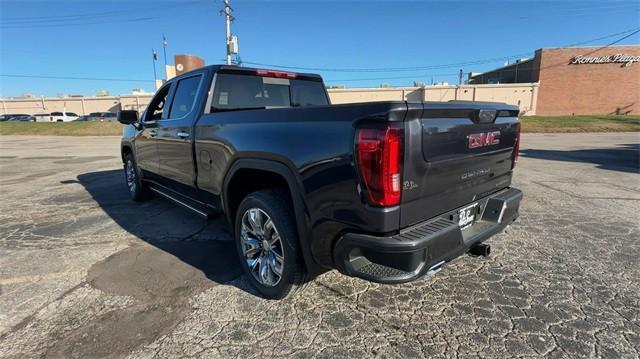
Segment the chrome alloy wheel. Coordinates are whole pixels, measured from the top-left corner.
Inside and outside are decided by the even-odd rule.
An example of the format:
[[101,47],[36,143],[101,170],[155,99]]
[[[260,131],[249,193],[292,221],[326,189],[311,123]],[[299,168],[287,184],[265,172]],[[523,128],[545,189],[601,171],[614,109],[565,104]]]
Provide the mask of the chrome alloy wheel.
[[134,193],[136,189],[136,179],[135,168],[131,159],[127,159],[125,167],[125,172],[127,184],[129,189],[131,193]]
[[283,244],[277,229],[274,223],[268,215],[262,210],[258,208],[250,208],[243,214],[242,219],[240,233],[241,246],[243,254],[250,271],[253,276],[260,284],[271,287],[276,286],[280,281],[282,277],[284,258]]

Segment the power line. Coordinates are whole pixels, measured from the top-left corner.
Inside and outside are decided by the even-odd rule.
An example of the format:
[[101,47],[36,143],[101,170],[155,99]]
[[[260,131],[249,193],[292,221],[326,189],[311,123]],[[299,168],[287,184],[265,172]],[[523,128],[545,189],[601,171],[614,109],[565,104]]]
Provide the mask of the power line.
[[[138,22],[159,19],[169,16],[174,17],[176,16],[175,12],[171,12],[152,16],[139,15],[136,17],[123,19],[114,16],[104,17],[106,18],[98,17],[96,21],[90,17],[86,18],[66,19],[57,19],[37,21],[8,23],[3,20],[0,28],[5,29],[32,28],[52,28],[95,25],[99,25],[115,23]],[[203,3],[188,3],[179,7],[181,8],[188,7],[195,5],[198,5]],[[127,15],[135,15],[128,11]]]
[[49,79],[72,80],[102,81],[125,82],[153,82],[153,80],[137,79],[108,78],[86,77],[57,76],[39,75],[13,74],[0,74],[0,77],[23,78],[32,78]]
[[83,20],[87,20],[95,18],[103,18],[105,17],[112,18],[117,15],[130,15],[134,12],[141,12],[145,13],[159,11],[164,12],[168,9],[190,7],[195,5],[206,4],[205,2],[187,2],[185,1],[178,4],[166,5],[161,7],[157,6],[141,8],[125,9],[121,9],[113,11],[100,12],[66,15],[53,15],[29,17],[23,17],[3,18],[2,20],[4,25],[20,25],[33,23],[54,22]]
[[[387,72],[410,71],[415,71],[439,69],[453,68],[494,62],[531,55],[529,53],[515,54],[493,58],[471,61],[425,66],[403,67],[369,68],[332,68],[310,67],[292,66],[271,64],[247,61],[242,62],[252,65],[272,67],[296,70],[334,72]],[[587,40],[571,44],[565,45],[559,47],[572,47],[581,45],[626,34],[638,30],[639,28],[632,29]]]
[[[11,74],[0,74],[0,77],[25,78],[55,79],[66,80],[106,81],[121,82],[153,82],[152,80],[136,79],[109,78],[89,77],[56,76],[42,75]],[[422,74],[410,76],[386,77],[370,78],[332,79],[326,81],[339,82],[377,80],[383,80],[400,79],[443,76],[456,76],[458,73],[441,73],[437,74]],[[585,56],[612,46],[640,32],[640,27],[632,32],[626,31],[615,34],[629,33],[624,36],[606,45],[597,48],[585,54]],[[563,62],[537,68],[531,68],[534,70],[545,69],[558,66],[565,65],[565,62]],[[610,37],[613,35],[609,35],[593,40],[588,40],[576,44],[580,44]],[[506,72],[515,70],[500,70]]]
[[490,62],[494,62],[511,58],[529,55],[528,53],[519,54],[499,57],[468,62],[452,63],[436,65],[426,66],[387,68],[327,68],[311,67],[289,66],[283,65],[262,63],[247,61],[243,61],[244,63],[253,65],[262,66],[282,68],[287,69],[311,71],[336,72],[387,72],[410,71],[417,71],[435,69],[439,69],[469,65],[486,63]]
[[[637,29],[631,33],[624,36],[606,45],[597,48],[584,54],[583,56],[587,56],[592,54],[603,49],[608,48],[638,33],[640,33],[640,29]],[[549,65],[544,67],[541,67],[540,70],[549,68],[554,67],[561,66],[565,64],[565,62],[560,62],[553,65]]]
[[[640,33],[640,29],[637,30],[618,39],[606,45],[598,47],[590,51],[586,52],[583,56],[587,56],[595,53],[602,50],[610,47],[638,33]],[[567,62],[563,60],[563,61],[548,65],[539,67],[527,67],[522,71],[538,71],[567,65]],[[494,72],[501,73],[516,72],[519,70],[516,68],[514,69],[504,69],[489,71],[489,73]]]
[[432,77],[458,76],[458,73],[440,73],[436,74],[423,74],[408,76],[387,77],[369,78],[359,78],[337,79],[328,79],[324,81],[328,82],[341,82],[364,81],[384,80],[405,79],[412,79]]
[[[458,74],[454,73],[452,74],[424,74],[413,76],[394,77],[374,78],[346,79],[327,80],[327,81],[338,82],[360,81],[375,80],[385,80],[409,78],[420,78],[440,76],[453,76]],[[640,29],[636,29],[636,30],[608,44],[594,49],[584,54],[584,56],[587,56],[601,50],[612,46],[638,33],[640,33]],[[547,69],[555,67],[562,66],[566,65],[566,62],[562,61],[554,64],[541,67],[532,67],[527,70],[533,71]],[[518,71],[515,69],[508,69],[504,70],[500,70],[499,72],[511,72]],[[599,40],[611,37],[610,35],[596,39]],[[627,33],[628,31],[622,32]],[[619,35],[619,33],[615,35]]]
[[7,26],[0,26],[0,28],[5,29],[31,28],[48,28],[71,27],[76,26],[97,25],[101,25],[113,23],[121,23],[136,22],[147,21],[159,18],[160,17],[141,17],[137,18],[113,20],[103,22],[98,22],[94,21],[88,22],[66,23],[53,24],[33,25],[21,25],[15,26],[11,25]]

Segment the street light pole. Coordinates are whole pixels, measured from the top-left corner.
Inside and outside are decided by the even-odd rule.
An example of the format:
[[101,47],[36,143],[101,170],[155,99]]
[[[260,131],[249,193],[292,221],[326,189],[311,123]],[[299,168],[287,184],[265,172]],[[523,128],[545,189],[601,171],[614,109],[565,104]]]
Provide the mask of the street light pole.
[[[167,57],[166,53],[167,41],[166,37],[163,33],[163,50],[164,58],[165,72],[166,74],[167,62]],[[167,79],[168,81],[168,77],[167,75]]]
[[156,68],[157,54],[153,48],[152,49],[152,60],[153,64],[154,80],[154,89],[157,89],[157,75]]

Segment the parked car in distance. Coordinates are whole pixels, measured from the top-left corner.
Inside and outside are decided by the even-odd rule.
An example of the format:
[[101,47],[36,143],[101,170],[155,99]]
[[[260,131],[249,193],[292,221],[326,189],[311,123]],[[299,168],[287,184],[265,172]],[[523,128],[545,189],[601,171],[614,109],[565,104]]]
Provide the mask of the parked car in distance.
[[116,121],[117,119],[117,115],[116,113],[108,112],[95,112],[89,114],[89,121],[98,121],[102,122],[107,121]]
[[137,111],[121,110],[117,119],[124,124],[121,151],[126,184],[133,200],[141,201],[154,192],[206,218],[223,213],[233,232],[242,268],[253,286],[266,298],[282,298],[312,278],[331,269],[366,280],[387,284],[408,282],[440,271],[444,265],[466,253],[488,257],[491,247],[483,242],[502,231],[518,217],[522,192],[511,185],[519,150],[520,126],[518,107],[502,103],[461,101],[439,102],[388,101],[331,105],[320,75],[219,65],[204,67],[170,79],[159,89],[140,118]]
[[62,111],[64,112],[41,113],[33,115],[37,122],[68,122],[76,120],[78,117],[77,113]]
[[52,112],[50,116],[50,121],[53,122],[68,122],[76,120],[78,117],[77,113],[62,111],[64,112]]
[[10,121],[30,122],[35,122],[36,120],[34,116],[25,114],[21,114],[19,115],[15,115],[7,120]]
[[39,113],[33,115],[35,118],[37,123],[38,122],[52,122],[52,118],[50,113]]
[[15,117],[22,116],[30,116],[26,114],[3,114],[5,115],[0,115],[0,121],[8,121]]
[[73,121],[88,121],[89,119],[89,115],[83,115],[81,116],[80,116],[75,120]]

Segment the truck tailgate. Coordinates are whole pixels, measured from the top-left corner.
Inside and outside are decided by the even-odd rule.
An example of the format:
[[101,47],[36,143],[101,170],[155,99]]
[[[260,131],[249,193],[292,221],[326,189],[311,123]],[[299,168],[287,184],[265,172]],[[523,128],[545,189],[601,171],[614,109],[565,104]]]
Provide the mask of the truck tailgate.
[[434,217],[470,203],[480,198],[511,185],[512,169],[512,157],[519,127],[517,107],[505,104],[472,102],[445,102],[436,103],[424,102],[422,103],[408,103],[408,111],[405,120],[405,151],[400,223],[403,228]]

